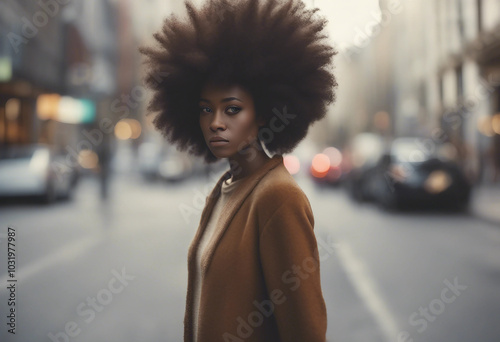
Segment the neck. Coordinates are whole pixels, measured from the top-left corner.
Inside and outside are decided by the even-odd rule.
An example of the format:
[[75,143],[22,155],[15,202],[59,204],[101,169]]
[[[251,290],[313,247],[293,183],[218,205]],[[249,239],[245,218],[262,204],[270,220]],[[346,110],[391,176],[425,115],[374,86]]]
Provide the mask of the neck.
[[261,149],[255,148],[252,143],[242,154],[240,150],[240,152],[228,158],[230,165],[230,171],[232,175],[232,180],[236,181],[249,176],[252,174],[263,165],[271,158]]

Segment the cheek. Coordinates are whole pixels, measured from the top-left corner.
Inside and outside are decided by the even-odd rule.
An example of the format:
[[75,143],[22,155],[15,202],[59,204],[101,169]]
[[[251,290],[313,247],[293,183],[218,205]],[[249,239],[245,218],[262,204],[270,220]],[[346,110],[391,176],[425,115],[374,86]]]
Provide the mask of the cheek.
[[246,135],[254,133],[257,129],[257,125],[255,121],[254,115],[249,114],[249,115],[240,116],[235,123],[238,131],[239,132]]
[[199,125],[203,132],[205,130],[208,125],[207,122],[206,118],[205,118],[201,116],[200,115],[199,121]]

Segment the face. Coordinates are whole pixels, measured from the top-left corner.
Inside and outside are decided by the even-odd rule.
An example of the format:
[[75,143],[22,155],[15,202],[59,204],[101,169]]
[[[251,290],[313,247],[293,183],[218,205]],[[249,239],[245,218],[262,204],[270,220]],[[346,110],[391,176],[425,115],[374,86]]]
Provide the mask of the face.
[[[234,156],[241,150],[246,147],[256,139],[258,133],[259,125],[263,125],[262,121],[257,121],[252,95],[244,88],[238,85],[224,86],[211,83],[207,83],[204,87],[201,92],[199,103],[199,122],[207,145],[213,154],[218,158],[228,158]],[[210,141],[218,136],[226,141],[216,142]]]

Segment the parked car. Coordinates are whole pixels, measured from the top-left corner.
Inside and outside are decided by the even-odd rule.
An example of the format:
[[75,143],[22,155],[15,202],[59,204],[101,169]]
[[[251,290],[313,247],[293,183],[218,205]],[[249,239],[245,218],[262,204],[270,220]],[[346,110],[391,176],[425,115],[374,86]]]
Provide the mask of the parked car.
[[0,197],[5,198],[28,196],[34,196],[42,200],[43,202],[50,203],[59,198],[69,199],[77,182],[78,176],[78,169],[73,165],[67,164],[65,155],[55,148],[45,144],[29,144],[27,145],[11,145],[0,149]]
[[158,176],[158,172],[161,161],[161,148],[160,144],[153,142],[144,142],[139,146],[138,151],[138,165],[139,171],[144,178],[148,180],[155,180]]
[[349,160],[349,170],[346,176],[346,186],[349,193],[354,200],[359,201],[371,201],[375,200],[374,185],[377,168],[377,163],[384,152],[385,148],[384,140],[378,135],[366,132],[355,136],[346,148],[346,154],[345,159]]
[[159,165],[159,176],[160,178],[169,182],[178,182],[186,179],[192,175],[193,171],[193,162],[190,156],[184,153],[182,153],[171,148],[169,152],[165,155]]
[[434,151],[429,151],[423,148],[418,142],[419,138],[398,138],[392,143],[389,151],[382,156],[377,165],[377,172],[375,184],[377,185],[376,195],[377,201],[381,206],[387,209],[397,209],[413,207],[446,207],[464,210],[468,206],[472,187],[464,174],[455,162],[446,158],[438,152],[442,145],[436,145]]

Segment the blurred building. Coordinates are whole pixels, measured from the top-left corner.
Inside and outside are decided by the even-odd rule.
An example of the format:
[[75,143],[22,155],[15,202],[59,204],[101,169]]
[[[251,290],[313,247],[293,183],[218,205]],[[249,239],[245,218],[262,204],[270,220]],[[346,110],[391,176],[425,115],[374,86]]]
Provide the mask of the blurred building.
[[343,52],[339,58],[339,100],[335,108],[344,135],[350,136],[362,131],[372,131],[394,137],[403,136],[425,137],[428,148],[443,141],[454,143],[457,153],[456,157],[472,179],[477,180],[494,175],[500,167],[500,3],[495,0],[432,0],[412,1],[380,0],[380,20],[359,28],[354,46]]
[[[148,46],[159,43],[153,38],[153,34],[161,29],[165,20],[172,14],[184,17],[188,16],[184,4],[184,0],[172,0],[168,1],[158,0],[127,0],[132,14],[132,27],[133,35],[138,43],[138,46]],[[141,124],[142,130],[141,138],[137,140],[137,144],[133,146],[134,150],[134,160],[140,161],[144,165],[152,163],[150,153],[140,152],[143,151],[150,151],[153,145],[156,152],[154,157],[162,160],[167,155],[171,155],[175,147],[170,145],[160,132],[153,127],[152,122],[154,113],[148,113],[147,106],[152,95],[151,90],[144,85],[143,78],[146,72],[145,58],[136,51],[135,69],[137,72],[136,88],[141,90],[145,95],[139,103],[137,108],[138,118]],[[194,0],[193,3],[197,6],[204,2],[202,0]],[[187,152],[182,152],[183,156],[187,158]],[[143,148],[140,148],[139,144],[144,144]],[[162,74],[157,80],[161,81]],[[160,163],[157,159],[154,163]]]
[[130,11],[127,3],[123,1],[99,0],[77,0],[73,1],[51,0],[38,1],[6,0],[0,3],[0,119],[0,144],[46,143],[67,154],[67,163],[81,163],[85,156],[90,157],[83,167],[101,172],[111,157],[114,141],[114,125],[125,116],[138,116],[137,104],[130,102],[129,98],[139,73],[135,68],[137,43],[132,33]]
[[53,17],[49,14],[61,11],[58,4],[45,11],[36,2],[7,0],[0,3],[0,63],[0,144],[37,142],[43,128],[40,122],[36,117],[36,101],[38,96],[46,92],[55,93],[64,93],[64,46],[62,24],[62,20],[60,16]]
[[[157,0],[128,0],[131,10],[134,14],[132,21],[133,34],[140,45],[150,45],[155,43],[153,36],[154,33],[160,30],[164,21],[171,13],[185,15],[184,0],[173,0],[169,1]],[[154,129],[151,123],[152,117],[147,115],[147,106],[151,93],[142,83],[142,77],[145,73],[145,65],[141,62],[145,61],[142,56],[138,56],[136,63],[136,67],[139,77],[137,82],[147,94],[147,98],[140,103],[139,111],[144,134],[142,141],[146,140],[153,141],[159,144],[164,143],[164,139],[159,132]],[[202,2],[201,0],[195,0],[194,4],[198,4]]]

